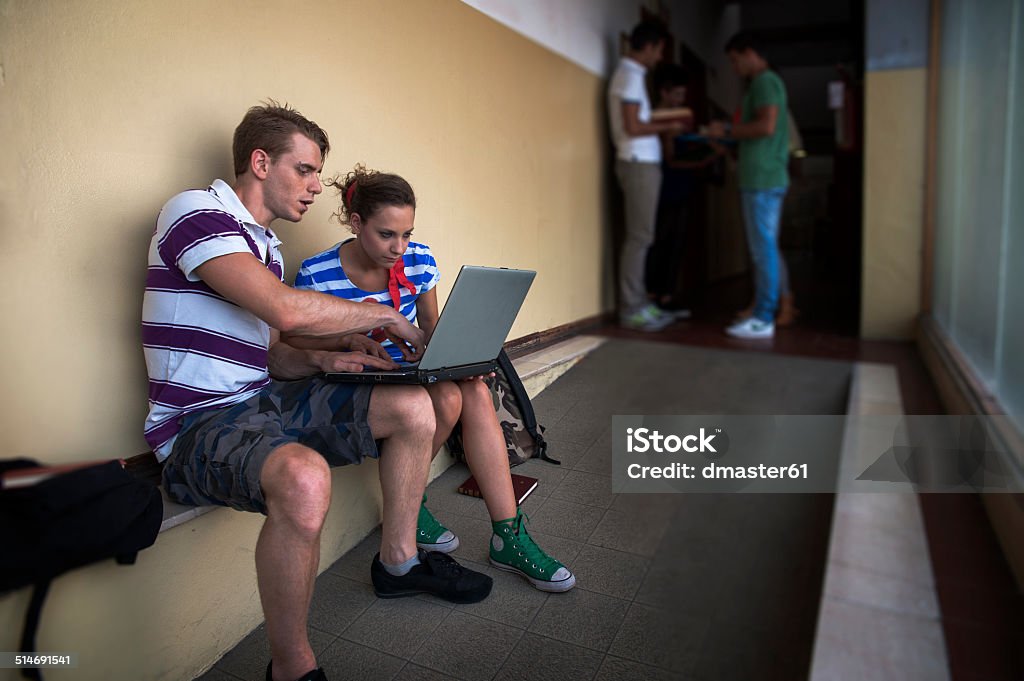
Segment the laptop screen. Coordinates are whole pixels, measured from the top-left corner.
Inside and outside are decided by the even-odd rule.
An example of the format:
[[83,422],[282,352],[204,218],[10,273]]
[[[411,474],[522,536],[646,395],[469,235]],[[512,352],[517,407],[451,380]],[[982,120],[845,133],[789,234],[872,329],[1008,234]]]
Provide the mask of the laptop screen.
[[528,270],[466,266],[462,267],[419,365],[421,371],[492,361],[497,357],[515,321],[536,273]]

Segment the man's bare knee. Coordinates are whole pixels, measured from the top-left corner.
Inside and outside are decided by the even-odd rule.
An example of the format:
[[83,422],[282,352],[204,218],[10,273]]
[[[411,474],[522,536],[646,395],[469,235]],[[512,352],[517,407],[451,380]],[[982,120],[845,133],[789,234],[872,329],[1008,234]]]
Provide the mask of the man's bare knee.
[[399,404],[395,415],[398,421],[409,434],[428,439],[433,435],[436,424],[432,401],[426,390],[420,389]]
[[454,383],[446,381],[439,384],[429,390],[435,414],[437,428],[448,430],[452,428],[461,415],[463,405],[462,392]]
[[384,386],[375,389],[371,397],[369,413],[369,422],[374,438],[384,439],[397,435],[405,437],[425,438],[429,441],[434,431],[435,421],[432,401],[426,390],[419,386]]
[[289,444],[278,448],[267,458],[261,473],[261,482],[268,509],[268,516],[280,519],[293,525],[297,531],[310,537],[318,535],[330,504],[331,492],[331,475],[329,465],[318,452],[300,444]]

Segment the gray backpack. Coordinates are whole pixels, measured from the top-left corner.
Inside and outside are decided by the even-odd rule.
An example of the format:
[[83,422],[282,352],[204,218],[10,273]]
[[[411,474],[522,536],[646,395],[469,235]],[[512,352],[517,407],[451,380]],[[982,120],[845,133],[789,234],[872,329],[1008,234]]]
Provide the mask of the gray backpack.
[[[560,466],[560,462],[549,457],[547,451],[548,444],[543,437],[544,427],[538,424],[530,399],[511,361],[503,349],[498,356],[498,367],[494,376],[484,379],[490,388],[499,423],[505,440],[510,466],[516,466],[532,458],[538,458]],[[456,460],[464,462],[465,457],[462,439],[461,424],[457,422],[446,444]]]

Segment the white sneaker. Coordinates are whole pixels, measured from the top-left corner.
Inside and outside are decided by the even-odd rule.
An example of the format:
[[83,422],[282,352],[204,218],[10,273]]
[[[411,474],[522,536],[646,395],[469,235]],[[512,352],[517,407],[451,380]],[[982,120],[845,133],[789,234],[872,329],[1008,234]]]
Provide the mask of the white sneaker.
[[750,317],[746,319],[730,326],[726,329],[726,333],[733,337],[745,339],[759,339],[772,338],[774,334],[774,322],[765,322],[754,317]]

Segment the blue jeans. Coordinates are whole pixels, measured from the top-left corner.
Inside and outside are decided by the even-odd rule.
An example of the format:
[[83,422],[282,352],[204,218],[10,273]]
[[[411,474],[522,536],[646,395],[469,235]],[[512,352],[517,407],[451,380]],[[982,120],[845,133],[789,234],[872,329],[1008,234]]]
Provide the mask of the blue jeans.
[[756,290],[753,316],[764,322],[773,322],[779,300],[780,255],[777,242],[779,233],[782,205],[787,190],[786,186],[763,190],[741,190],[741,202],[748,244],[755,271],[755,286]]

